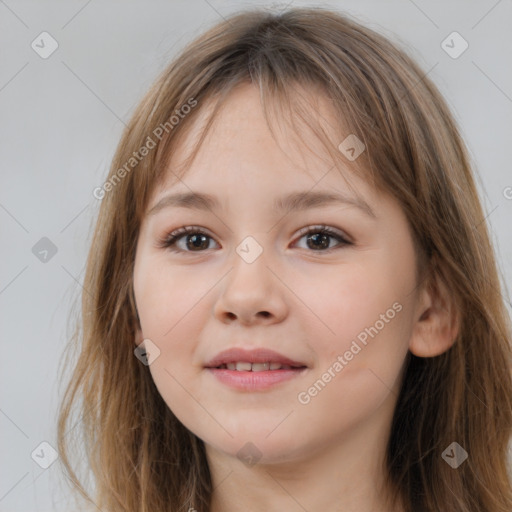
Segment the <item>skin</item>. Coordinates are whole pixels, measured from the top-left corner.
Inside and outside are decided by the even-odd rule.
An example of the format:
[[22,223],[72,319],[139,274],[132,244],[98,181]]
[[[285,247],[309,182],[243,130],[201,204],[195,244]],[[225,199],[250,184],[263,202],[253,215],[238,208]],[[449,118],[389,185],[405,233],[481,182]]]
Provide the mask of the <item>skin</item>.
[[[457,327],[442,287],[435,297],[416,283],[416,255],[407,221],[398,203],[388,195],[374,189],[351,172],[348,159],[343,170],[335,169],[316,141],[308,140],[312,149],[303,149],[283,127],[278,145],[269,131],[255,86],[243,85],[231,94],[194,161],[180,180],[174,175],[198,135],[199,120],[194,122],[172,156],[166,179],[155,188],[147,211],[169,192],[204,192],[217,196],[222,208],[213,212],[171,207],[145,217],[140,230],[134,270],[134,291],[140,322],[135,344],[149,338],[161,352],[148,368],[161,395],[180,421],[205,443],[214,489],[211,511],[253,510],[282,511],[386,511],[383,501],[384,454],[400,384],[401,373],[408,350],[424,358],[440,354],[453,343]],[[308,369],[300,376],[264,391],[252,392],[233,390],[217,380],[202,366],[220,351],[232,346],[247,348],[266,347],[307,364]],[[354,192],[369,204],[377,218],[351,205],[339,203],[289,214],[271,212],[273,199],[294,191],[339,191],[354,198]],[[382,317],[396,302],[403,308],[366,344],[307,404],[298,402],[298,394],[308,390],[349,348],[358,335]],[[209,233],[204,249],[194,250],[189,234],[178,240],[179,253],[158,246],[158,240],[179,227],[197,225]],[[327,238],[331,250],[317,249],[298,230],[324,223],[352,241],[353,245],[338,245],[336,238]],[[254,236],[264,252],[250,265],[235,250],[246,236]],[[324,99],[319,98],[317,112],[336,146],[340,141]],[[258,449],[251,448],[258,463],[250,466],[236,455],[249,442]]]

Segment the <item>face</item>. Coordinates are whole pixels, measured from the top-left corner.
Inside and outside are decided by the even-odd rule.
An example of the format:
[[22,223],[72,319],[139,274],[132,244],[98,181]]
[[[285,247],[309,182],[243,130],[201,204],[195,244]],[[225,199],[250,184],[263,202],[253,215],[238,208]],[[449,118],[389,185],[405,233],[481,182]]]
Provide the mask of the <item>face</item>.
[[[405,216],[393,198],[375,190],[351,172],[349,159],[341,170],[318,151],[303,148],[283,128],[279,146],[267,127],[256,87],[244,86],[232,93],[190,167],[179,181],[173,172],[180,164],[200,132],[193,124],[171,158],[166,180],[154,190],[140,231],[134,270],[134,292],[140,320],[137,344],[145,338],[149,353],[158,354],[148,367],[161,396],[182,423],[206,443],[207,449],[233,456],[248,450],[262,462],[293,461],[335,445],[356,431],[379,432],[390,421],[399,388],[400,376],[417,312],[414,246]],[[276,207],[289,196],[304,192],[344,196],[333,201],[295,202],[296,209]],[[197,201],[177,202],[168,196],[193,193],[212,196],[216,204]],[[328,120],[329,106],[318,99],[321,116]]]

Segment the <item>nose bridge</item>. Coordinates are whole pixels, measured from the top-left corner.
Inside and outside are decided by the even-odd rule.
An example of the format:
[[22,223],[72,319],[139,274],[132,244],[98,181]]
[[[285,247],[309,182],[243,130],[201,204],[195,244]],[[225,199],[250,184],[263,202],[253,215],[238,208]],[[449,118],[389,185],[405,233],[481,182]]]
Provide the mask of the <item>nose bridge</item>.
[[216,315],[236,317],[243,321],[249,321],[260,316],[271,317],[275,319],[282,317],[285,311],[285,300],[280,282],[274,274],[268,252],[256,238],[257,236],[248,235],[235,248],[233,256],[230,261],[231,270],[227,276],[220,296],[215,307]]
[[[256,296],[263,291],[268,295],[272,286],[272,280],[270,268],[269,247],[264,248],[263,243],[262,236],[247,235],[236,247],[231,261],[233,268],[229,280],[230,284],[236,287],[250,288]],[[250,293],[249,288],[245,292]],[[257,236],[261,243],[255,238]]]

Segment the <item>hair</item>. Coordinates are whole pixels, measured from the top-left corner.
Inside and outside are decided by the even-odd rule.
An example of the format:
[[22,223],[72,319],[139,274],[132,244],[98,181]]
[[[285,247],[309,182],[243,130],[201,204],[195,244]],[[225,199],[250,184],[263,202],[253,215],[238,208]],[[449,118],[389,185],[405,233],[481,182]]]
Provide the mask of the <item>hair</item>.
[[[138,316],[133,291],[134,262],[139,231],[151,193],[168,172],[167,165],[177,138],[215,98],[216,103],[203,134],[202,142],[222,103],[236,87],[246,84],[258,86],[267,121],[278,108],[314,131],[333,157],[397,200],[407,217],[417,252],[418,280],[435,292],[444,284],[460,315],[460,327],[453,345],[441,355],[426,358],[407,355],[386,453],[387,482],[392,492],[390,503],[402,505],[406,511],[511,512],[512,494],[507,452],[512,433],[511,330],[495,258],[475,184],[468,153],[449,108],[431,80],[409,56],[388,39],[343,14],[323,8],[293,8],[279,14],[257,9],[237,13],[212,27],[182,50],[155,82],[136,109],[121,138],[105,186],[87,261],[80,315],[68,348],[78,354],[58,412],[58,448],[67,476],[80,494],[108,512],[210,510],[212,484],[203,442],[179,422],[160,395],[147,368],[133,355]],[[352,163],[314,126],[319,115],[309,103],[319,91],[332,105],[332,114],[339,122],[337,143],[355,133],[367,149]],[[97,487],[94,497],[85,489],[72,465],[70,451],[80,440]],[[455,440],[469,453],[469,459],[455,470],[442,459],[442,452]],[[133,154],[158,137],[157,150],[133,161]],[[82,414],[77,428],[68,429],[74,407]]]

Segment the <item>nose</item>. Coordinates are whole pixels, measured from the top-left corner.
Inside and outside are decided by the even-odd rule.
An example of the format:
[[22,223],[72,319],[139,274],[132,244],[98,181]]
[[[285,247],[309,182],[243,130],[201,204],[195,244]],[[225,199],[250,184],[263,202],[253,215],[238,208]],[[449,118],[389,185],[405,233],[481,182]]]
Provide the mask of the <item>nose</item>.
[[286,288],[283,284],[276,271],[267,264],[264,251],[254,262],[249,263],[235,252],[231,271],[226,276],[219,296],[214,306],[214,316],[224,323],[239,323],[243,325],[262,324],[271,324],[283,321],[288,313],[288,308],[285,295]]

